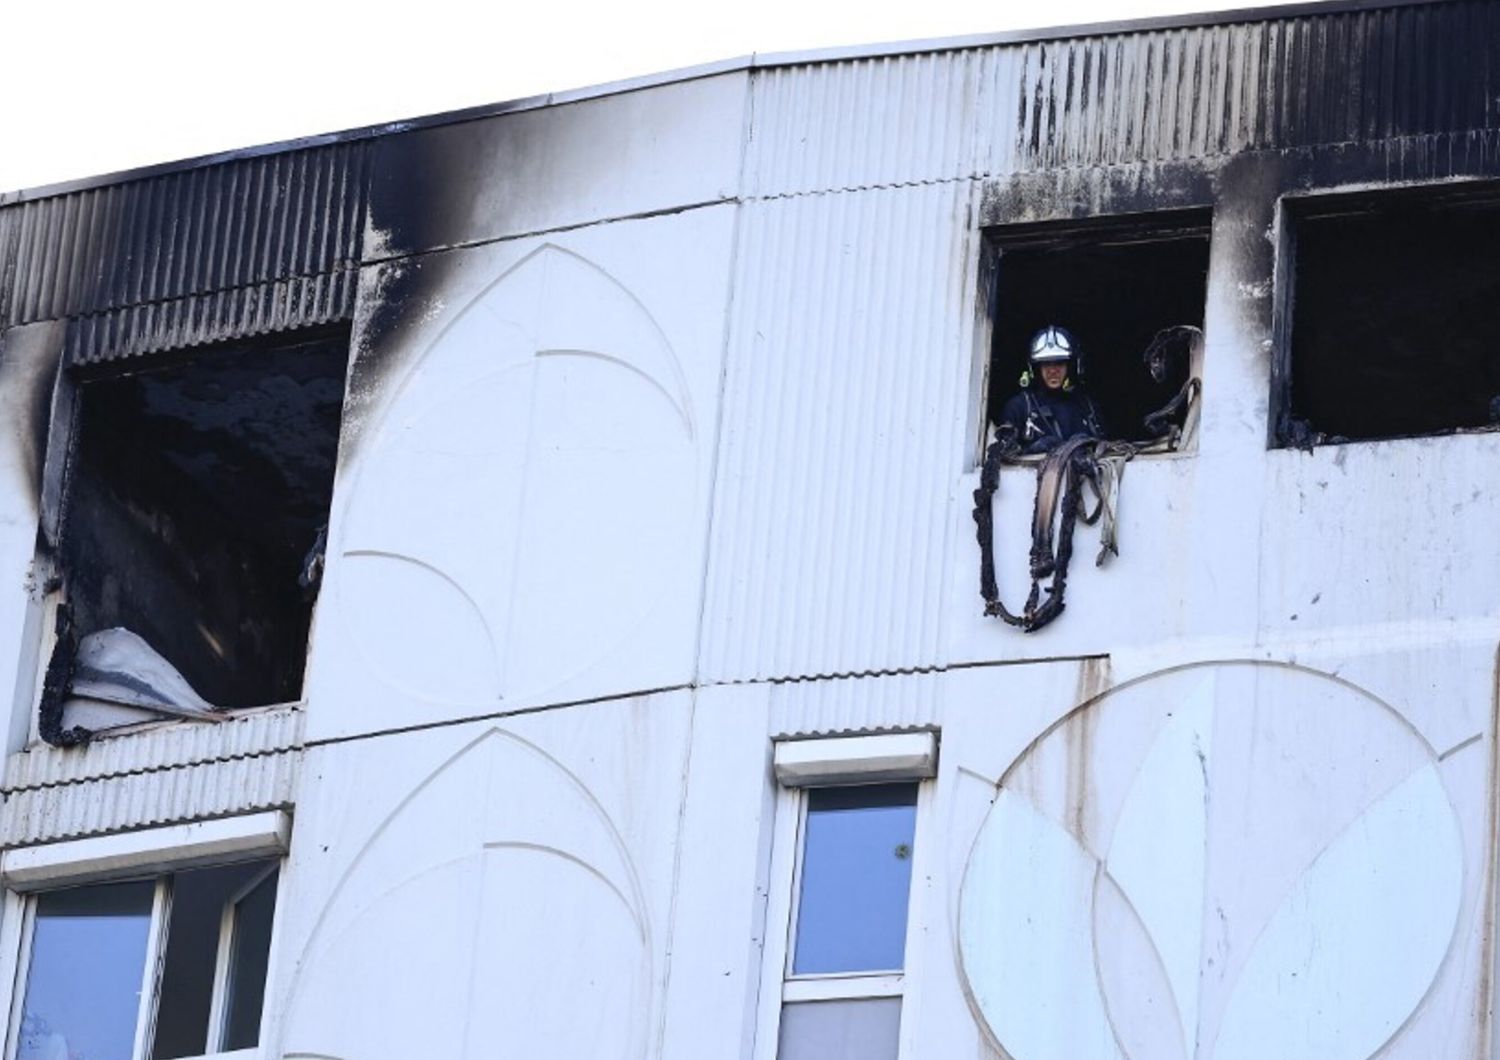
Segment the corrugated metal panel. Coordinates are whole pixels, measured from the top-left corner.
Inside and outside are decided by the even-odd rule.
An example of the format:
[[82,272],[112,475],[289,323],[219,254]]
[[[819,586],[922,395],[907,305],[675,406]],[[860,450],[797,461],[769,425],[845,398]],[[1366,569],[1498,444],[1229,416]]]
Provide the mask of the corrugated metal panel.
[[87,314],[121,306],[165,301],[292,277],[319,275],[356,266],[365,205],[367,144],[363,141],[251,158],[17,204],[5,209],[16,229],[16,268],[5,293],[6,325]]
[[774,69],[755,74],[753,130],[746,170],[746,194],[766,196],[1015,173],[1055,167],[1088,167],[1220,157],[1235,152],[1494,129],[1500,122],[1500,5],[1479,0],[1109,35]]
[[998,78],[1019,77],[1020,95],[1014,147],[997,141],[995,155],[980,163],[991,172],[1198,158],[1242,151],[1471,131],[1495,126],[1500,78],[1500,6],[1487,2],[1468,1],[1030,44],[1019,48],[1019,69],[994,66]]
[[773,736],[805,736],[920,728],[936,725],[939,720],[939,690],[944,674],[937,672],[926,673],[779,683],[772,687],[770,698],[770,729]]
[[755,202],[742,215],[715,498],[701,673],[709,681],[920,668],[939,660],[939,616],[952,487],[964,461],[970,358],[953,353],[970,349],[977,250],[968,211],[971,185],[967,182]]
[[301,709],[279,709],[235,715],[217,724],[177,723],[126,735],[99,738],[84,748],[56,748],[41,743],[8,757],[5,766],[3,791],[77,782],[93,778],[124,775],[185,765],[261,755],[300,746],[304,713]]
[[163,302],[125,307],[69,320],[65,344],[67,358],[71,364],[97,364],[165,350],[185,348],[345,320],[352,318],[359,274],[351,269],[312,276],[291,278]]
[[968,51],[917,56],[892,56],[842,63],[777,68],[756,73],[753,88],[753,118],[746,166],[745,195],[754,197],[801,193],[820,189],[911,184],[969,175],[975,155],[976,104],[983,53]]
[[86,781],[82,783],[50,786],[9,793],[0,807],[0,844],[10,846],[59,840],[291,805],[300,753],[293,751]]

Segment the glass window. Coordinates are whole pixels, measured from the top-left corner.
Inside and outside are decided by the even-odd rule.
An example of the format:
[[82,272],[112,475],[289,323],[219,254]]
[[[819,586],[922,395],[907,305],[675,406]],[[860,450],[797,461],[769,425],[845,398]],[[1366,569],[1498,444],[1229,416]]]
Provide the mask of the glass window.
[[95,885],[40,894],[33,899],[24,995],[14,1060],[177,1060],[257,1045],[277,878],[275,863],[257,862],[181,872],[160,879]]
[[907,784],[812,790],[808,795],[793,967],[794,975],[899,970],[903,965],[916,800],[916,786]]
[[126,884],[92,886],[40,895],[35,904],[28,972],[17,1051],[18,1060],[72,1060],[75,1056],[96,1060],[130,1060],[134,1049],[156,884],[146,881]]
[[915,782],[812,789],[803,792],[789,960],[783,981],[777,1047],[777,1060],[897,1060],[902,1009],[903,975],[916,826],[918,786]]

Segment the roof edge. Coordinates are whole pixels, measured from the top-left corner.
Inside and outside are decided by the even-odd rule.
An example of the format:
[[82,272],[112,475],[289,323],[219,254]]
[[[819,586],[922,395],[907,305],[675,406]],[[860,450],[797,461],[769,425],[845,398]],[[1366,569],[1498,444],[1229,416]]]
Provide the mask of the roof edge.
[[1330,15],[1371,10],[1440,6],[1460,0],[1306,0],[1285,4],[966,35],[769,53],[757,53],[587,86],[365,126],[271,142],[0,193],[0,207],[216,165],[222,163],[373,138],[584,101],[717,76],[766,69],[943,52],[1118,34],[1293,19],[1313,15]]

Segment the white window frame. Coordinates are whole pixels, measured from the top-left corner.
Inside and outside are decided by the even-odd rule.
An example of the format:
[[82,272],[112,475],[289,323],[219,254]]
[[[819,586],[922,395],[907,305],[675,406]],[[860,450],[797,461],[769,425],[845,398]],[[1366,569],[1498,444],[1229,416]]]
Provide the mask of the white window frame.
[[[149,1060],[147,1052],[154,1036],[171,908],[170,874],[190,869],[264,859],[273,861],[230,899],[221,920],[207,1045],[216,1051],[221,1044],[234,905],[272,872],[284,870],[290,835],[290,817],[284,811],[269,812],[38,846],[9,849],[0,854],[0,882],[5,886],[0,907],[0,1004],[7,1015],[4,1059],[11,1060],[16,1056],[31,956],[37,896],[50,891],[89,884],[154,880],[155,887],[131,1060]],[[207,1052],[185,1060],[259,1060],[263,1053],[259,1046],[249,1049]],[[262,1042],[264,1037],[266,1011],[262,1010]]]
[[[777,741],[774,763],[778,786],[773,828],[764,950],[756,1022],[755,1060],[777,1060],[782,1006],[790,1002],[900,998],[902,1007],[897,1060],[916,1056],[916,1006],[919,1001],[927,886],[935,856],[935,830],[932,822],[937,755],[937,733],[921,732]],[[794,975],[791,967],[799,908],[809,790],[819,788],[914,782],[917,790],[903,968],[899,970]]]

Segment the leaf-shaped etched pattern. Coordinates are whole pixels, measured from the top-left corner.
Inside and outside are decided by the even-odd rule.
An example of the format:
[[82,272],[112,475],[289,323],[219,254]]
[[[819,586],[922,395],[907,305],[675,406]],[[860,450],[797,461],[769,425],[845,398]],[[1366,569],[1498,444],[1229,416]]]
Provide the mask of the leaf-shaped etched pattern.
[[486,289],[438,335],[383,408],[370,449],[356,465],[337,550],[368,559],[329,571],[345,626],[375,674],[414,698],[450,704],[487,704],[553,687],[598,662],[646,619],[679,563],[696,492],[695,419],[679,363],[659,326],[638,300],[609,274],[577,255],[548,243],[518,262]]
[[[645,1054],[651,983],[649,933],[638,879],[621,837],[579,780],[534,745],[494,728],[449,759],[394,811],[340,879],[305,948],[291,994],[282,1042],[288,1052],[360,1060],[401,1060],[426,1056],[468,1060],[499,1055],[551,1060],[638,1060]],[[328,1019],[328,1012],[350,1012],[350,998],[356,998],[360,1019]],[[470,808],[455,818],[454,806]]]
[[1343,683],[1292,667],[1235,663],[1190,667],[1124,686],[1057,725],[1009,770],[972,850],[961,893],[959,949],[974,1008],[1013,1060],[1042,1060],[1059,1054],[1085,1060],[1188,1058],[1192,1060],[1368,1060],[1410,1020],[1440,974],[1457,929],[1465,883],[1463,838],[1433,750],[1391,709]]

